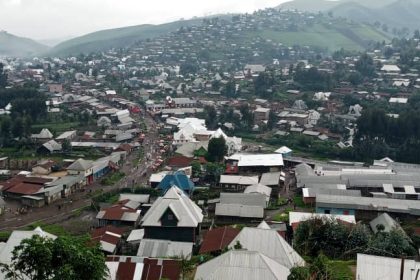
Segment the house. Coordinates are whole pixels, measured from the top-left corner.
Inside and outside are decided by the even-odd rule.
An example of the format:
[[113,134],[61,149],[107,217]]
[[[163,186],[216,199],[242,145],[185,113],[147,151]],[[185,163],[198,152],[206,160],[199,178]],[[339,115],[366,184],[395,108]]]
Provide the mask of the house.
[[[8,265],[12,264],[13,251],[16,246],[20,245],[23,240],[29,239],[36,235],[40,236],[40,237],[52,239],[56,239],[56,236],[43,231],[40,227],[38,227],[31,231],[24,231],[16,230],[12,232],[6,243],[0,243],[0,263]],[[5,279],[4,273],[0,271],[0,279]]]
[[327,195],[317,195],[316,200],[316,212],[318,213],[348,215],[355,215],[357,219],[375,218],[378,213],[385,211],[403,217],[410,216],[420,216],[420,201],[414,200],[395,199],[374,197],[357,197],[349,196]]
[[99,211],[96,217],[99,226],[113,225],[116,226],[130,226],[135,227],[139,224],[140,220],[140,216],[141,210],[132,209],[118,204],[110,207],[106,209]]
[[83,175],[85,178],[85,185],[89,185],[93,183],[94,179],[93,174],[93,166],[92,161],[90,161],[82,159],[78,159],[68,167],[67,168],[68,174],[71,175]]
[[95,242],[99,243],[101,249],[104,253],[109,254],[115,254],[117,251],[122,239],[122,235],[126,232],[126,230],[119,228],[117,228],[111,225],[95,229],[93,231],[91,234],[91,238],[93,242]]
[[143,218],[141,224],[145,231],[145,238],[150,239],[159,239],[184,242],[195,242],[200,230],[201,224],[203,220],[203,216],[202,211],[182,190],[177,187],[170,187],[163,197],[160,197],[156,200]]
[[226,227],[213,228],[206,232],[200,247],[199,254],[219,253],[226,249],[232,241],[239,233],[241,229],[226,226]]
[[60,178],[52,182],[44,184],[46,188],[48,188],[52,187],[61,186],[63,191],[63,197],[67,197],[81,189],[85,184],[85,179],[84,174],[80,174],[82,175],[68,175]]
[[280,182],[284,182],[286,174],[283,172],[270,172],[268,173],[264,173],[261,175],[260,184],[270,187],[274,191],[275,189],[278,193],[279,190]]
[[192,242],[182,242],[166,240],[160,240],[143,238],[140,242],[139,248],[137,254],[138,257],[149,257],[153,258],[160,257],[174,258],[175,257],[181,257],[189,260],[192,256],[194,243]]
[[175,171],[177,172],[173,172],[166,174],[161,181],[158,186],[158,189],[162,191],[162,193],[166,193],[168,189],[169,189],[174,186],[176,186],[187,194],[191,195],[193,193],[194,189],[194,184],[190,179],[184,172],[180,171]]
[[192,158],[197,154],[201,155],[205,155],[207,153],[208,145],[208,141],[203,141],[201,142],[194,142],[182,144],[182,145],[178,147],[175,153],[183,156],[187,158]]
[[246,194],[250,194],[257,193],[262,194],[265,196],[266,200],[266,206],[268,207],[270,200],[272,190],[270,187],[260,184],[257,184],[253,185],[247,186],[244,192]]
[[248,176],[226,175],[222,175],[221,174],[219,183],[222,190],[226,190],[233,191],[243,192],[247,186],[251,185],[258,184],[259,178],[258,180],[258,176]]
[[275,153],[277,154],[235,154],[225,159],[227,167],[226,172],[229,173],[243,173],[252,172],[256,173],[273,172],[281,171],[281,168],[284,166],[282,154]]
[[401,70],[397,65],[392,65],[386,64],[382,66],[381,71],[382,72],[387,75],[393,75],[398,74],[402,71]]
[[244,249],[258,252],[272,259],[289,269],[300,266],[304,266],[305,262],[301,256],[296,252],[276,230],[268,229],[245,227],[241,231],[230,244],[228,248],[233,248],[239,242]]
[[129,200],[127,201],[132,201],[136,202],[140,204],[145,204],[149,203],[150,199],[150,195],[148,194],[128,194],[122,193],[124,194],[120,194],[119,197],[118,201],[124,201]]
[[178,260],[168,259],[154,259],[131,256],[108,256],[106,259],[106,265],[109,271],[109,274],[107,280],[159,280],[161,279],[176,280],[180,279],[181,273],[181,265]]
[[190,166],[194,159],[192,158],[187,157],[183,156],[176,156],[169,158],[167,162],[167,166],[171,167],[176,169],[183,168]]
[[56,140],[60,142],[66,140],[73,140],[77,135],[77,131],[75,130],[71,131],[67,131],[63,133],[57,137],[56,136]]
[[282,147],[276,150],[275,153],[281,154],[284,157],[291,157],[293,152],[291,149],[285,146],[282,146]]
[[269,119],[270,110],[269,108],[265,108],[261,107],[254,110],[254,119],[256,123],[258,123],[266,121]]
[[228,279],[233,280],[254,280],[258,279],[271,280],[287,280],[290,273],[289,269],[267,256],[259,252],[248,250],[231,250],[205,263],[198,266],[194,280]]
[[408,280],[413,280],[417,278],[420,273],[420,262],[413,260],[402,258],[394,258],[370,255],[362,254],[357,254],[357,265],[356,280],[367,280],[374,279],[393,280],[397,279]]
[[220,203],[217,203],[215,213],[217,220],[223,222],[233,222],[231,221],[240,222],[260,222],[264,217],[264,209],[267,207],[266,196],[262,194],[256,193],[245,194],[243,193],[220,193]]
[[59,152],[63,151],[62,150],[62,145],[57,142],[54,140],[49,140],[49,141],[45,143],[37,149],[37,153],[42,154],[51,154]]
[[46,161],[42,161],[33,167],[32,168],[32,174],[39,175],[49,175],[52,171],[52,167],[56,165],[56,164],[54,161],[50,160],[44,160]]
[[43,128],[39,134],[33,134],[32,133],[31,138],[38,141],[44,140],[48,140],[53,139],[53,135],[48,129],[44,128],[44,130]]

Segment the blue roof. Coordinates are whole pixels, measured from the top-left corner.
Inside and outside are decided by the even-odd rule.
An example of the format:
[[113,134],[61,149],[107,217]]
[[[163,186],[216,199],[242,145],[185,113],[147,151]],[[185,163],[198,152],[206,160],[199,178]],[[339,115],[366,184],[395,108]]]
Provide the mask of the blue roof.
[[187,192],[191,193],[194,189],[194,184],[188,177],[186,174],[180,171],[176,171],[178,172],[171,173],[166,175],[163,179],[158,186],[158,188],[165,192],[170,188],[173,186],[176,186],[185,192]]

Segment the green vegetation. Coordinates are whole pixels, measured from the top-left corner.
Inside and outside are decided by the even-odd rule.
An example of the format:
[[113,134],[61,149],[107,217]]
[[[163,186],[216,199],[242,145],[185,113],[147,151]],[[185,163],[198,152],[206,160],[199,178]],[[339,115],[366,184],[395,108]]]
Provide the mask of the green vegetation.
[[373,27],[366,25],[357,25],[343,24],[340,26],[332,26],[325,24],[316,24],[312,26],[295,32],[280,31],[266,30],[260,33],[254,33],[265,39],[269,39],[287,46],[292,46],[296,45],[305,46],[312,46],[330,50],[333,51],[341,49],[361,51],[366,47],[366,42],[371,41],[389,41],[389,37],[377,31]]
[[344,260],[353,259],[357,253],[364,253],[392,257],[398,257],[405,256],[412,257],[417,255],[416,250],[408,237],[401,231],[396,229],[389,232],[380,231],[372,235],[365,225],[361,224],[351,225],[342,223],[332,219],[325,219],[315,218],[300,223],[294,234],[294,247],[300,254],[311,257],[317,257],[321,252],[330,258]]
[[183,20],[160,25],[143,25],[106,30],[96,32],[92,33],[66,41],[54,47],[49,53],[55,55],[77,55],[81,53],[87,53],[101,51],[113,48],[119,48],[126,47],[140,40],[152,39],[165,34],[176,31],[179,28],[183,26],[189,26],[200,21],[198,20]]
[[11,234],[11,232],[7,231],[1,231],[0,234],[0,242],[6,242],[10,236]]
[[68,236],[69,234],[62,226],[55,224],[47,224],[40,222],[36,222],[26,227],[24,230],[33,230],[39,227],[44,231],[57,236]]
[[62,133],[66,131],[73,130],[79,127],[80,123],[78,122],[69,122],[57,121],[59,122],[41,123],[32,125],[32,131],[37,132],[38,134],[41,129],[46,128],[50,130],[51,132],[55,132],[57,134]]
[[122,172],[114,172],[116,173],[112,173],[105,178],[101,180],[101,184],[104,185],[114,185],[119,182],[119,181],[125,177],[125,174]]
[[5,279],[22,279],[27,278],[35,280],[61,279],[98,280],[102,280],[106,278],[107,274],[107,268],[105,262],[105,258],[98,245],[89,244],[90,240],[86,238],[60,237],[54,240],[42,237],[38,235],[35,235],[30,239],[23,240],[22,243],[13,250],[12,263],[8,265],[2,264],[1,266],[6,275]]

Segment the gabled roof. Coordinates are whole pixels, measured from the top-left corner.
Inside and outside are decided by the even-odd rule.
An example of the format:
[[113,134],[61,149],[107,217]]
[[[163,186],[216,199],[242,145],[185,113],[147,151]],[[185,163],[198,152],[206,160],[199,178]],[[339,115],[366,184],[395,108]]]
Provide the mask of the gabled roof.
[[120,241],[125,231],[124,229],[113,227],[115,226],[108,225],[108,226],[96,229],[92,232],[91,237],[92,237],[92,241],[99,242],[102,250],[109,253],[114,253],[118,244]]
[[166,190],[174,185],[184,191],[192,191],[194,188],[194,184],[188,177],[185,173],[181,171],[177,171],[177,172],[167,174],[162,180],[159,184],[158,187],[159,189]]
[[254,280],[258,279],[271,280],[286,280],[290,273],[289,269],[259,252],[243,250],[232,250],[199,266],[198,266],[196,274],[194,279],[197,280],[223,279],[238,280]]
[[91,168],[92,168],[92,163],[93,162],[82,159],[79,159],[76,161],[67,168],[67,170],[81,171],[85,171]]
[[106,209],[99,212],[96,217],[97,219],[115,221],[117,221],[136,222],[140,216],[141,211],[133,209],[119,205],[115,205],[111,207]]
[[[57,237],[56,236],[43,231],[39,226],[35,230],[31,231],[13,231],[7,242],[6,242],[4,246],[0,247],[0,263],[9,264],[11,263],[12,253],[15,247],[19,245],[24,239],[29,239],[33,237],[31,236],[37,235],[48,238],[54,239]],[[0,272],[0,277],[2,280],[2,275]]]
[[379,225],[383,225],[384,227],[384,232],[389,232],[393,230],[394,229],[399,229],[401,228],[398,222],[393,219],[389,214],[385,213],[383,213],[374,219],[369,223],[371,228],[374,233],[378,232],[377,226]]
[[256,251],[261,253],[273,259],[282,265],[290,269],[296,266],[303,266],[305,263],[301,256],[286,242],[282,236],[280,236],[276,230],[270,230],[257,228],[253,228],[245,227],[234,240],[230,243],[229,247],[234,247],[238,240],[243,248],[252,251]]
[[191,258],[194,243],[190,242],[176,242],[167,240],[147,239],[141,239],[140,245],[138,249],[137,256],[142,257],[153,257],[151,258],[160,257],[183,257],[187,259]]
[[152,226],[158,227],[162,225],[160,220],[163,214],[169,209],[176,212],[178,219],[179,217],[177,227],[196,227],[202,222],[203,218],[202,210],[180,189],[177,187],[171,187],[165,194],[163,197],[160,197],[155,201],[142,220],[143,227]]
[[231,242],[239,233],[240,229],[229,227],[222,227],[220,228],[215,228],[208,231],[204,237],[199,253],[202,254],[213,252],[220,251],[226,248]]
[[265,195],[267,198],[265,199],[269,200],[271,195],[272,190],[271,188],[261,184],[254,184],[256,185],[251,185],[246,188],[244,192],[246,194],[258,193],[261,194]]

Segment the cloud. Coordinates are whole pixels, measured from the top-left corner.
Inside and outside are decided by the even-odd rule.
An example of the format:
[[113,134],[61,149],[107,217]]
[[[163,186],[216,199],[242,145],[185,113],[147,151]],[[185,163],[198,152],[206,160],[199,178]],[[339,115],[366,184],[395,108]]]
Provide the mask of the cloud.
[[0,0],[0,28],[17,35],[41,39],[79,35],[103,29],[150,23],[156,24],[184,18],[229,12],[233,13],[242,12],[250,12],[262,8],[275,6],[286,0],[213,0],[209,1],[187,0],[154,0],[150,1],[128,0]]

